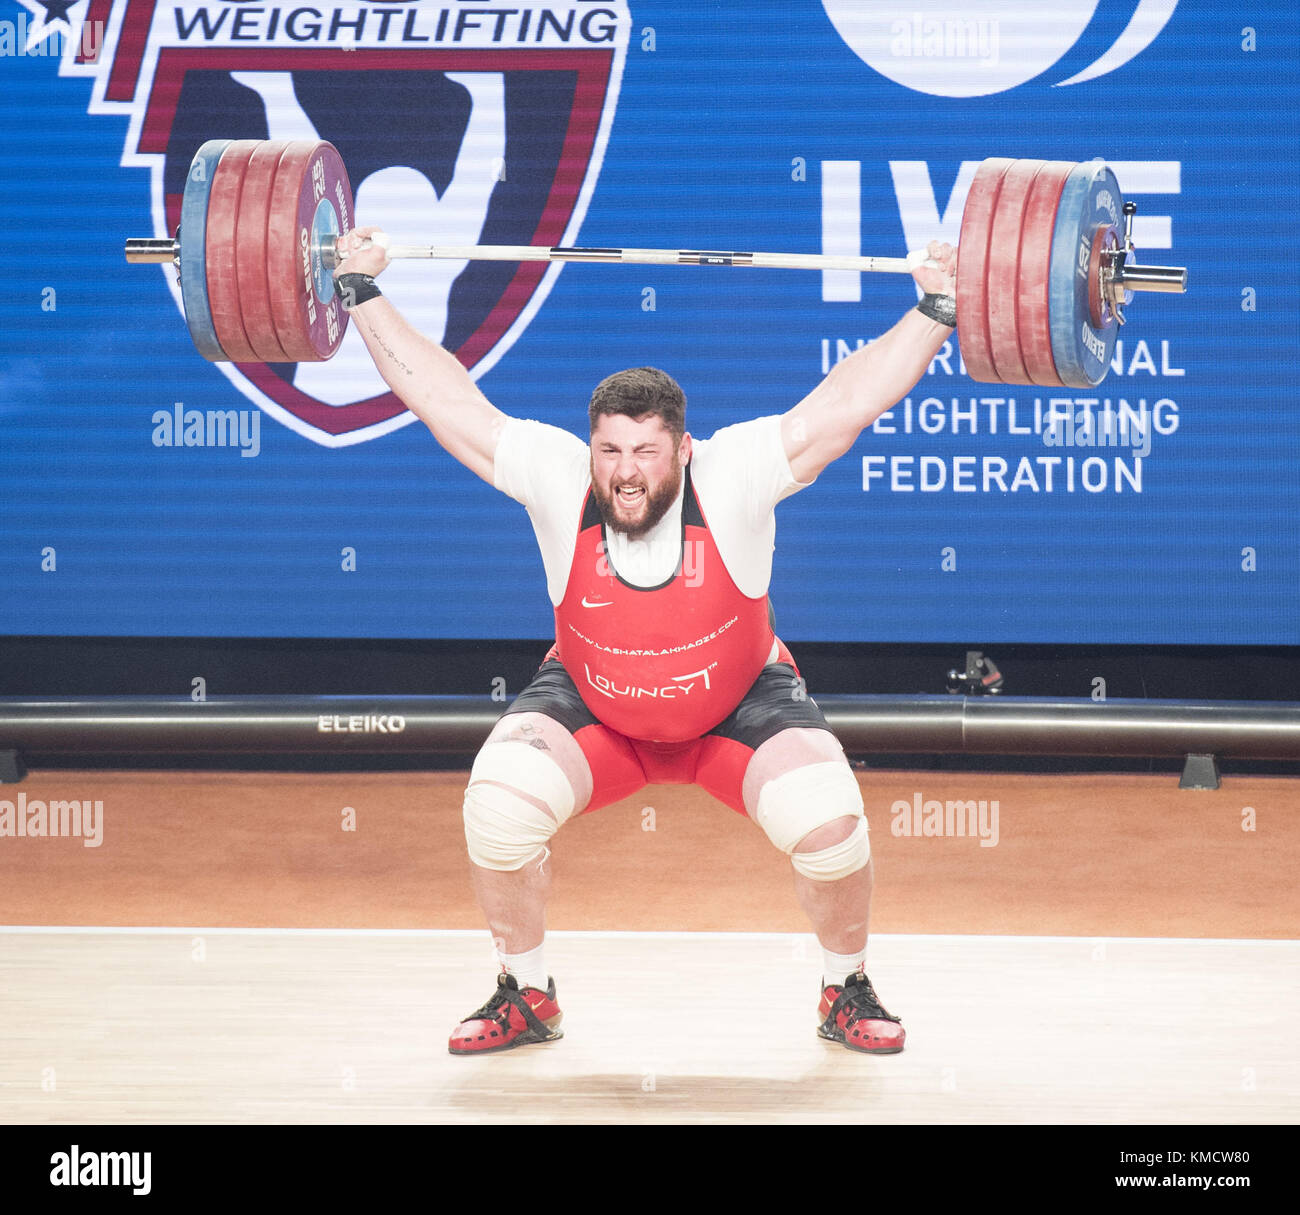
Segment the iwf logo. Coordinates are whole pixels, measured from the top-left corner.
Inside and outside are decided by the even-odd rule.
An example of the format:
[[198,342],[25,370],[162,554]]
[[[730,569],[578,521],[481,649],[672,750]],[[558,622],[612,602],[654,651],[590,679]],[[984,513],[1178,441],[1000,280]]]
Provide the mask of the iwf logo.
[[[60,73],[95,77],[90,112],[130,115],[122,164],[150,169],[153,234],[170,237],[179,225],[181,200],[193,153],[208,139],[326,139],[340,150],[353,187],[358,222],[380,225],[403,243],[574,245],[598,176],[615,109],[630,30],[626,0],[513,0],[509,7],[478,7],[459,2],[238,3],[207,0],[83,0],[61,7],[71,35]],[[560,271],[560,263],[398,261],[385,274],[386,285],[417,329],[453,352],[477,379],[497,363],[535,316]],[[328,363],[216,365],[246,398],[290,428],[324,446],[344,446],[376,438],[415,420],[380,379],[353,326]],[[99,21],[106,34],[94,57],[77,50],[74,23]],[[182,301],[171,266],[162,268],[179,310]]]
[[861,0],[822,0],[826,13],[836,30],[856,55],[881,75],[912,91],[947,97],[977,97],[1008,91],[1045,73],[1079,43],[1096,15],[1107,19],[1129,13],[1129,19],[1117,38],[1094,62],[1068,78],[1052,82],[1056,87],[1081,83],[1115,71],[1144,51],[1161,34],[1179,0],[1023,0],[977,0],[968,4],[942,0],[896,0],[892,3],[863,4]]

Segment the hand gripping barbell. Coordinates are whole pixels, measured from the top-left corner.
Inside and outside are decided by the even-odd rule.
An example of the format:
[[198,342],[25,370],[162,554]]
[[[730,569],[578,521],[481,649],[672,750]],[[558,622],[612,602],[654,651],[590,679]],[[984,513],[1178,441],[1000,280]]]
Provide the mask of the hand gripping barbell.
[[[1109,368],[1118,327],[1134,291],[1184,292],[1186,269],[1131,264],[1134,203],[1125,202],[1114,174],[1100,159],[1082,163],[994,158],[981,163],[970,186],[960,229],[956,300],[961,351],[970,377],[981,382],[1087,388],[1099,384]],[[318,141],[209,140],[200,147],[189,170],[175,239],[128,239],[128,262],[176,263],[189,332],[202,356],[212,361],[296,362],[328,360],[338,349],[348,321],[332,284],[339,235],[353,228],[353,197],[344,165],[334,145]],[[686,250],[525,246],[393,246],[389,258],[705,265],[911,273],[925,254],[903,258]]]

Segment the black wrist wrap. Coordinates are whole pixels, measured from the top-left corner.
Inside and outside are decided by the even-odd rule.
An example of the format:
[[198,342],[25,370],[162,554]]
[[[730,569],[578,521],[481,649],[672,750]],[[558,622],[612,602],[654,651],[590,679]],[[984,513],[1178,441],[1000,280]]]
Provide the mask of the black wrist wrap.
[[917,310],[930,319],[951,328],[956,328],[956,306],[954,296],[930,293],[925,295],[917,306]]
[[359,273],[349,273],[335,276],[335,291],[342,301],[344,309],[349,311],[359,305],[382,295],[373,277]]

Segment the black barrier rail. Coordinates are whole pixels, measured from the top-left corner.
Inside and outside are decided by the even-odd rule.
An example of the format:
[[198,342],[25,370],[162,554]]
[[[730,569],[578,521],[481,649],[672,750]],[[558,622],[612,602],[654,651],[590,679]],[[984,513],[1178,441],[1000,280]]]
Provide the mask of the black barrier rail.
[[[0,699],[0,751],[7,759],[0,780],[21,779],[24,761],[56,756],[266,754],[470,754],[478,748],[506,705],[486,697],[426,696],[267,696],[212,698],[198,703],[182,697],[113,697],[90,699]],[[1300,761],[1300,703],[1114,699],[1097,702],[1082,699],[941,695],[840,695],[815,698],[849,754],[956,754],[1136,757],[1191,757],[1211,766],[1216,758]],[[1190,764],[1183,783],[1217,783],[1217,770],[1189,781]]]

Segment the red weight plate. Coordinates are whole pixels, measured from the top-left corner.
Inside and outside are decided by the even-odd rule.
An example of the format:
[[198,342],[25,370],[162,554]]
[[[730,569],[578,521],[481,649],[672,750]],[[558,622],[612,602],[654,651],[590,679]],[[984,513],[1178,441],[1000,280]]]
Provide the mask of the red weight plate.
[[991,228],[987,276],[988,284],[987,313],[989,320],[989,338],[998,379],[1007,384],[1027,384],[1031,382],[1022,359],[1017,314],[1017,303],[1025,207],[1033,183],[1046,161],[1023,159],[1014,161],[1004,174]]
[[983,382],[1000,382],[993,359],[988,311],[988,268],[991,228],[1004,174],[1014,162],[1006,158],[991,158],[984,161],[975,174],[964,207],[959,239],[956,295],[959,344],[967,372],[973,379]]
[[246,335],[241,307],[236,250],[236,227],[247,162],[258,145],[258,140],[231,141],[224,152],[213,177],[206,224],[206,270],[209,301],[215,330],[222,347],[230,360],[238,363],[260,361]]
[[1075,166],[1073,162],[1045,161],[1031,187],[1025,206],[1021,237],[1017,298],[1017,316],[1021,358],[1031,383],[1044,386],[1064,387],[1052,355],[1051,334],[1048,308],[1052,241],[1060,198],[1066,179]]
[[353,225],[353,201],[344,165],[338,151],[328,142],[299,141],[290,144],[280,159],[271,195],[268,223],[268,277],[272,315],[280,344],[293,361],[321,361],[333,356],[341,342],[348,318],[335,293],[331,268],[324,261],[320,253]]
[[246,336],[259,362],[292,362],[279,343],[272,316],[268,278],[268,225],[272,187],[280,157],[288,146],[287,141],[260,141],[253,150],[246,165],[236,224],[236,261],[242,315]]

